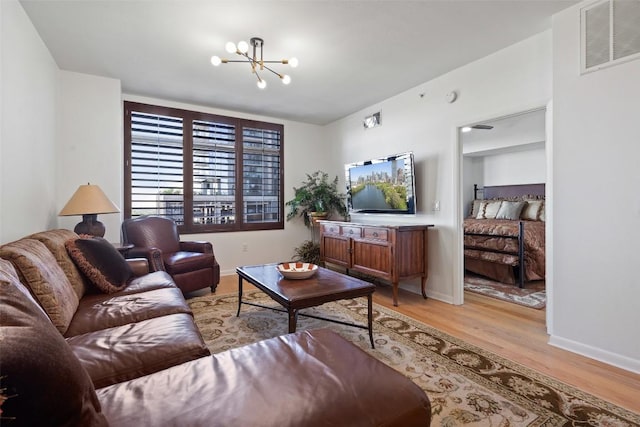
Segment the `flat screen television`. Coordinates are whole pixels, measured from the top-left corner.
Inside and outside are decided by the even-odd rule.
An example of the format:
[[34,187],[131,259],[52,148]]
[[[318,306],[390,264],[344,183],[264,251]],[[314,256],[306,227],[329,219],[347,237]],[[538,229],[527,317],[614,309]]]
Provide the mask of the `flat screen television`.
[[402,153],[344,165],[347,190],[347,201],[348,209],[352,213],[416,214],[414,159],[412,152]]

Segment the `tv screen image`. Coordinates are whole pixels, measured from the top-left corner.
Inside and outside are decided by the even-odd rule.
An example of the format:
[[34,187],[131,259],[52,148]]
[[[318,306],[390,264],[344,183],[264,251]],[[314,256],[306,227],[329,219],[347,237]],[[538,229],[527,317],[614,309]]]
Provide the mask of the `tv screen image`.
[[406,213],[411,214],[415,213],[413,153],[404,153],[345,165],[349,208],[351,212],[364,213]]

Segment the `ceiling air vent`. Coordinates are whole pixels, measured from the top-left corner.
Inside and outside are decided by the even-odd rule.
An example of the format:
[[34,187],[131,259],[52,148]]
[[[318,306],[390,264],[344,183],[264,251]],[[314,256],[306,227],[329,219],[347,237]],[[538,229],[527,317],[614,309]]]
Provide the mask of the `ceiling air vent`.
[[581,10],[582,53],[581,51],[582,73],[588,72],[630,60],[640,58],[640,0],[601,0],[586,7]]

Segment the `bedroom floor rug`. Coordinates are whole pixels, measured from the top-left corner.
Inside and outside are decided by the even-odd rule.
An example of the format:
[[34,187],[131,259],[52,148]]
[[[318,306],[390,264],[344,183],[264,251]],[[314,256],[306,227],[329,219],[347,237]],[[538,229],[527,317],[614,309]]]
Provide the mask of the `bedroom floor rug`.
[[[527,368],[458,339],[384,307],[374,303],[374,337],[376,350],[370,349],[368,331],[301,316],[298,321],[298,329],[331,328],[372,355],[410,378],[426,392],[431,400],[434,426],[543,426],[596,425],[619,426],[640,425],[640,416]],[[287,314],[243,304],[240,316],[236,317],[237,295],[207,295],[188,300],[198,325],[210,350],[214,353],[287,333]],[[312,314],[326,316],[345,321],[366,324],[367,309],[365,298],[358,298],[331,303],[308,310]],[[275,303],[261,291],[250,291],[243,294],[243,299],[276,307]]]
[[522,289],[515,285],[505,284],[478,276],[466,273],[464,279],[464,290],[484,295],[490,297],[536,309],[543,309],[546,305],[546,297],[544,281],[535,281],[525,283]]

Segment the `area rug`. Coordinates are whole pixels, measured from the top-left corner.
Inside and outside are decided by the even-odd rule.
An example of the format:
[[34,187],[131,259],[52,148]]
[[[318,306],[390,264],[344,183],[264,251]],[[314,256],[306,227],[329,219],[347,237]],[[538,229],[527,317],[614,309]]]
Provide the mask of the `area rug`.
[[[410,378],[426,392],[432,403],[433,426],[555,426],[586,425],[627,426],[640,425],[640,416],[477,347],[374,303],[374,329],[375,349],[370,349],[368,331],[300,316],[297,330],[324,328],[330,328],[377,358]],[[208,295],[188,300],[196,321],[210,350],[214,353],[287,333],[287,314],[243,304],[240,316],[236,317],[237,295]],[[307,313],[366,325],[367,312],[366,298],[339,301],[311,309]],[[251,291],[243,294],[243,300],[276,307],[275,303],[261,291]]]
[[480,276],[466,274],[464,280],[464,290],[476,293],[490,297],[536,309],[543,309],[546,305],[546,300],[545,285],[544,281],[538,281],[528,282],[524,284],[524,288],[520,288],[516,285],[506,284],[494,281]]

